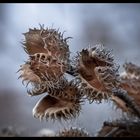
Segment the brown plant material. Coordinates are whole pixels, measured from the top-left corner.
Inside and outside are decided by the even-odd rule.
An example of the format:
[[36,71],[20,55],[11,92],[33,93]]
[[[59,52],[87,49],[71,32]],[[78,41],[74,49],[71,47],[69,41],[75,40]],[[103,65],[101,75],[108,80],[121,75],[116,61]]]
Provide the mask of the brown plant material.
[[[127,91],[127,94],[123,96],[123,93],[119,93],[121,94],[117,97],[118,96],[112,96],[112,99],[116,105],[120,108],[125,112],[127,112],[131,114],[134,113],[138,114],[139,117],[140,115],[139,111],[135,111],[140,109],[138,109],[140,106],[140,74],[139,76],[140,71],[140,67],[134,64],[130,63],[126,63],[123,65],[125,70],[121,75],[120,78],[121,78],[121,82],[120,87],[126,91]],[[127,100],[128,98],[127,102],[125,97],[125,100],[124,98],[126,95],[131,97],[130,101],[127,96]],[[133,110],[132,108],[133,105]]]
[[27,81],[27,85],[31,82],[35,88],[28,92],[31,95],[39,95],[37,94],[42,93],[47,90],[45,89],[43,85],[50,87],[58,85],[60,79],[64,74],[68,68],[69,58],[69,47],[67,43],[67,41],[68,37],[63,39],[63,34],[60,33],[54,29],[44,29],[42,25],[40,29],[33,28],[35,29],[29,29],[29,32],[25,33],[25,43],[23,43],[24,47],[23,47],[29,56],[29,60],[24,64],[22,66],[20,70],[21,72],[20,78],[23,78],[23,81]]
[[81,95],[78,93],[80,93],[77,87],[72,81],[70,82],[68,82],[65,78],[65,82],[63,78],[63,81],[61,81],[61,86],[59,89],[57,88],[48,89],[48,94],[50,94],[44,97],[44,98],[37,102],[36,106],[34,107],[33,112],[34,117],[39,118],[40,118],[41,121],[44,118],[50,118],[54,120],[57,119],[62,120],[60,119],[68,120],[66,119],[71,119],[74,117],[78,116],[80,112],[81,108],[81,102],[83,102],[82,98],[81,100]]
[[121,87],[127,91],[130,96],[134,98],[134,100],[140,108],[140,67],[132,63],[126,63],[124,64],[125,74],[121,76]]
[[61,137],[90,137],[90,135],[85,131],[84,130],[84,129],[72,127],[68,129],[65,129],[59,132],[58,136]]
[[[113,133],[114,135],[114,131],[116,131],[116,127],[114,130],[112,127],[106,126],[102,126],[101,130],[99,131],[97,137],[104,137],[109,134],[110,136],[112,136],[112,134],[110,135],[111,134],[109,133]],[[112,132],[112,131],[113,131],[113,132]]]
[[[61,33],[57,30],[53,29],[45,29],[42,25],[40,29],[29,29],[29,32],[25,33],[25,42],[23,42],[24,48],[29,57],[27,61],[23,64],[19,70],[20,74],[19,78],[22,78],[22,83],[27,82],[26,88],[29,85],[31,85],[31,89],[27,91],[29,95],[34,96],[45,93],[49,93],[38,101],[33,109],[33,116],[41,120],[45,118],[54,120],[68,120],[74,118],[78,116],[81,110],[81,104],[84,100],[82,99],[88,99],[91,104],[93,101],[101,103],[102,100],[111,100],[120,108],[125,112],[136,115],[136,117],[140,118],[140,95],[140,67],[136,66],[135,64],[129,63],[124,64],[125,73],[120,76],[118,70],[119,68],[114,61],[111,50],[108,50],[101,45],[96,45],[82,50],[74,59],[74,61],[70,60],[70,54],[69,47],[66,41],[71,37],[63,38],[63,33]],[[128,134],[133,135],[127,128],[133,129],[126,125],[127,132],[122,128],[121,124],[117,126],[109,126],[111,125],[104,126],[99,135],[108,137],[109,136],[119,136]],[[66,129],[58,134],[59,136],[70,137],[74,137],[87,136],[89,135],[82,130],[77,129],[70,128],[72,129]],[[66,77],[66,73],[71,75],[75,78],[69,82]],[[135,124],[132,123],[134,127]]]
[[[130,108],[130,112],[128,112],[129,114],[134,115],[135,115],[140,118],[140,109],[136,102],[135,103],[134,98],[128,95],[127,91],[124,90],[120,88],[121,89],[114,89],[113,94],[115,97],[119,97],[119,99],[120,99],[125,103],[123,104],[129,108],[128,111]],[[120,103],[117,103],[117,105],[120,105]],[[123,111],[125,111],[124,109]]]
[[123,76],[126,77],[130,77],[128,78],[133,77],[140,77],[140,67],[135,64],[134,64],[130,62],[129,63],[125,63],[123,66],[125,70],[126,75]]
[[133,137],[131,136],[135,137],[139,137],[140,135],[140,125],[139,121],[127,120],[115,120],[117,121],[108,122],[104,122],[104,124],[101,130],[99,131],[98,136],[99,137]]
[[119,85],[119,79],[118,68],[119,68],[114,62],[113,56],[111,55],[111,51],[110,51],[106,49],[101,45],[97,45],[87,49],[83,49],[80,53],[76,60],[75,60],[77,65],[76,67],[78,68],[77,73],[76,79],[79,80],[79,84],[82,92],[83,92],[84,95],[86,95],[87,99],[92,102],[95,100],[101,102],[102,99],[107,99],[111,96],[113,87],[114,88],[117,88]]
[[71,37],[63,38],[63,33],[59,32],[57,31],[59,30],[51,29],[44,29],[42,25],[40,29],[33,28],[35,29],[29,29],[29,32],[25,33],[25,42],[23,43],[24,47],[23,47],[26,52],[29,56],[29,59],[23,64],[19,70],[20,74],[19,78],[22,78],[22,83],[27,82],[26,88],[30,83],[32,88],[27,90],[27,91],[29,95],[34,96],[48,92],[47,93],[49,94],[43,98],[44,99],[39,100],[33,110],[33,116],[37,118],[44,119],[42,118],[61,119],[69,119],[73,117],[75,117],[79,114],[81,107],[80,105],[81,101],[81,97],[79,93],[80,93],[76,83],[72,81],[68,82],[64,75],[69,68],[69,47],[67,43],[67,40]]
[[[127,104],[120,98],[116,96],[112,95],[111,97],[112,97],[111,99],[115,104],[116,105],[118,106],[116,107],[124,111],[125,112],[130,112],[130,108],[128,108]],[[132,111],[132,110],[131,109],[131,111]]]
[[136,131],[128,131],[124,129],[120,128],[116,128],[109,126],[103,126],[101,130],[99,132],[97,136],[98,137],[139,137],[140,135],[140,131],[134,132]]
[[67,61],[69,56],[69,48],[67,42],[67,40],[71,37],[65,38],[63,38],[63,34],[57,30],[53,29],[44,29],[42,25],[40,29],[33,28],[35,29],[29,29],[29,32],[25,33],[24,33],[26,41],[23,43],[25,51],[30,55],[33,55],[37,53],[44,53],[49,55],[47,56],[54,56],[63,59],[65,61]]
[[41,120],[44,118],[48,119],[57,120],[57,119],[60,120],[62,119],[67,120],[72,118],[79,114],[80,110],[80,105],[78,101],[77,102],[75,101],[71,101],[59,100],[49,95],[47,95],[44,97],[40,100],[39,100],[33,109],[33,115],[35,118],[39,118]]

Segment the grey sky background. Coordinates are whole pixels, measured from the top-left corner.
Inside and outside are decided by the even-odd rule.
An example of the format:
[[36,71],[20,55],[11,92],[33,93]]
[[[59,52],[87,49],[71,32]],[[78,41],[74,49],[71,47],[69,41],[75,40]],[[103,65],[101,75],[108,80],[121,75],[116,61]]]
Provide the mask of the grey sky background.
[[18,76],[16,72],[21,64],[27,59],[27,56],[21,46],[22,46],[20,42],[24,40],[24,36],[21,34],[27,32],[29,28],[39,28],[39,23],[43,24],[47,27],[60,28],[60,32],[66,30],[65,37],[70,36],[74,38],[69,41],[70,50],[73,56],[77,51],[88,46],[89,44],[94,45],[98,43],[102,43],[108,48],[113,49],[114,56],[117,63],[120,64],[120,73],[122,70],[122,64],[127,61],[128,62],[130,61],[136,64],[140,65],[140,4],[106,4],[99,3],[93,4],[78,4],[74,3],[68,4],[46,4],[13,4],[15,3],[9,4],[0,4],[0,30],[1,34],[0,41],[0,110],[0,128],[8,125],[12,125],[26,132],[26,134],[33,133],[37,131],[42,128],[47,128],[52,130],[57,131],[65,126],[72,124],[74,126],[84,127],[89,133],[94,134],[99,130],[104,120],[113,119],[120,116],[120,112],[113,111],[111,104],[105,103],[99,105],[97,104],[90,104],[86,103],[83,107],[82,113],[77,119],[70,122],[64,124],[48,122],[42,122],[32,117],[32,109],[38,99],[43,96],[35,97],[28,97],[26,93],[26,88],[21,84],[21,80],[17,80]]

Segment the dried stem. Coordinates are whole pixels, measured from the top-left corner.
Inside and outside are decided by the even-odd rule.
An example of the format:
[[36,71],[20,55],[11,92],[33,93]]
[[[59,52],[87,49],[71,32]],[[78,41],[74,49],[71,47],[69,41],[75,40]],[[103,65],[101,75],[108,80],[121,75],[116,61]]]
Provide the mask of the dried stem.
[[119,130],[118,126],[117,128],[113,128],[110,132],[105,135],[105,137],[111,137]]
[[104,125],[104,126],[117,127],[117,128],[126,129],[128,131],[135,131],[140,130],[140,121],[136,121],[124,120],[126,121],[122,120],[116,120],[118,121],[106,122],[105,120]]

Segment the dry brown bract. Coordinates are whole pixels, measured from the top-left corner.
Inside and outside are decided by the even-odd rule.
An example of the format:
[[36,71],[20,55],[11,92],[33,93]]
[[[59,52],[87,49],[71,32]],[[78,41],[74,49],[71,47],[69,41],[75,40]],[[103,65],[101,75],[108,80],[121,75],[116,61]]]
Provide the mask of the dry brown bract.
[[[119,79],[118,68],[119,68],[114,62],[113,56],[111,55],[111,51],[110,51],[106,49],[101,45],[96,45],[91,48],[85,49],[82,50],[76,60],[77,66],[75,67],[78,67],[77,74],[78,72],[77,80],[79,80],[80,86],[81,89],[84,95],[86,95],[87,99],[92,102],[94,101],[101,102],[102,99],[107,99],[111,96],[113,87],[114,88],[117,88],[119,85]],[[77,62],[78,60],[78,64]]]
[[[127,91],[128,95],[132,97],[137,105],[140,107],[140,67],[134,64],[130,63],[126,63],[123,65],[125,70],[121,75],[120,78],[121,78],[121,82],[120,87]],[[125,112],[132,113],[132,111],[126,104],[123,100],[115,96],[113,96],[112,99],[114,102],[115,103],[116,103],[119,108],[120,108]]]
[[41,120],[44,118],[46,118],[46,120],[50,119],[55,120],[59,120],[63,119],[65,120],[69,120],[75,117],[79,114],[81,107],[80,109],[80,105],[78,101],[77,102],[75,101],[70,101],[60,100],[50,96],[51,95],[47,95],[44,97],[40,100],[39,100],[33,109],[33,115],[35,118],[39,118]]

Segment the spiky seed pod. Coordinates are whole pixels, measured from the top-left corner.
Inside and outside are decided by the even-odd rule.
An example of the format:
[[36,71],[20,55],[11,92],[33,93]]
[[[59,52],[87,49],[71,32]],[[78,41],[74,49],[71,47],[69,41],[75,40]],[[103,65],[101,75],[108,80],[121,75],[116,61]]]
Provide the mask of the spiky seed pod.
[[[139,66],[135,65],[131,63],[125,63],[123,66],[125,71],[120,74],[120,86],[117,90],[120,92],[117,92],[122,94],[123,92],[120,91],[125,91],[127,93],[128,93],[127,97],[125,96],[125,100],[123,95],[122,97],[122,95],[118,97],[116,96],[112,96],[111,100],[112,100],[114,104],[117,108],[118,109],[120,109],[124,112],[122,113],[126,113],[126,111],[129,116],[133,116],[137,114],[133,113],[136,111],[134,110],[138,110],[135,112],[139,112],[140,102],[139,103],[140,99],[139,95],[140,93],[140,86],[139,82],[140,84],[139,69],[140,71]],[[132,99],[132,101],[129,99],[128,98],[128,97]],[[127,98],[127,101],[126,99]]]
[[64,78],[61,81],[61,83],[57,84],[61,87],[48,88],[47,91],[49,95],[48,95],[39,101],[38,102],[34,108],[33,111],[33,115],[37,118],[43,119],[44,118],[49,118],[55,120],[59,120],[63,119],[65,120],[70,119],[79,115],[81,107],[81,102],[83,101],[81,97],[80,92],[76,84],[73,83],[73,81],[69,82]]
[[35,118],[39,118],[41,120],[44,118],[46,118],[46,120],[51,119],[55,121],[56,120],[62,120],[60,119],[66,120],[74,118],[79,115],[81,108],[80,104],[78,100],[74,101],[73,101],[59,100],[49,95],[48,95],[44,97],[40,100],[39,100],[33,109],[33,115]]
[[29,29],[29,32],[25,33],[24,32],[25,38],[25,43],[23,43],[24,47],[26,51],[29,55],[33,55],[37,53],[43,53],[61,58],[62,59],[65,61],[67,61],[69,58],[69,47],[66,41],[69,38],[63,38],[63,36],[61,32],[59,32],[55,29],[44,29],[42,25],[40,29]]
[[30,95],[37,95],[43,93],[47,91],[47,89],[55,87],[59,84],[64,74],[67,70],[69,65],[69,47],[66,40],[70,38],[63,38],[63,34],[54,29],[44,29],[42,25],[40,29],[33,28],[35,29],[29,29],[29,32],[25,33],[24,32],[25,38],[25,43],[21,43],[25,46],[23,47],[26,52],[29,56],[29,60],[24,64],[20,70],[21,72],[20,78],[23,78],[23,81],[27,81],[27,83],[32,83],[33,87],[32,91],[28,91]]
[[73,82],[74,81],[68,82],[65,78],[65,73],[69,67],[69,48],[67,42],[69,38],[69,37],[64,39],[62,34],[57,31],[54,29],[44,29],[41,25],[41,29],[29,29],[29,32],[25,33],[25,43],[23,43],[25,51],[26,51],[29,56],[29,57],[28,61],[24,64],[22,65],[20,70],[21,74],[18,78],[23,78],[23,84],[25,80],[26,82],[27,80],[27,86],[30,82],[32,86],[32,90],[28,90],[28,94],[32,96],[41,94],[47,92],[48,92],[48,95],[43,98],[44,99],[39,100],[33,110],[33,113],[34,117],[38,118],[43,119],[44,117],[48,119],[49,118],[54,120],[59,119],[69,119],[75,117],[80,114],[79,113],[81,108],[81,104],[80,103],[82,102],[79,90],[78,89],[77,84]]
[[85,131],[85,130],[81,128],[72,127],[68,129],[64,128],[66,129],[63,130],[59,132],[58,136],[61,137],[90,137],[89,133]]
[[77,72],[78,74],[79,75],[75,78],[78,79],[80,84],[79,85],[84,96],[85,94],[87,98],[87,99],[92,102],[95,100],[100,102],[103,99],[109,99],[107,98],[111,96],[112,89],[118,87],[119,87],[119,81],[120,81],[118,72],[118,68],[119,68],[114,62],[113,56],[111,55],[111,51],[110,51],[106,49],[101,45],[98,45],[94,46],[92,48],[84,49],[80,52],[79,57],[75,60],[79,62],[78,63],[76,67],[78,68]]

